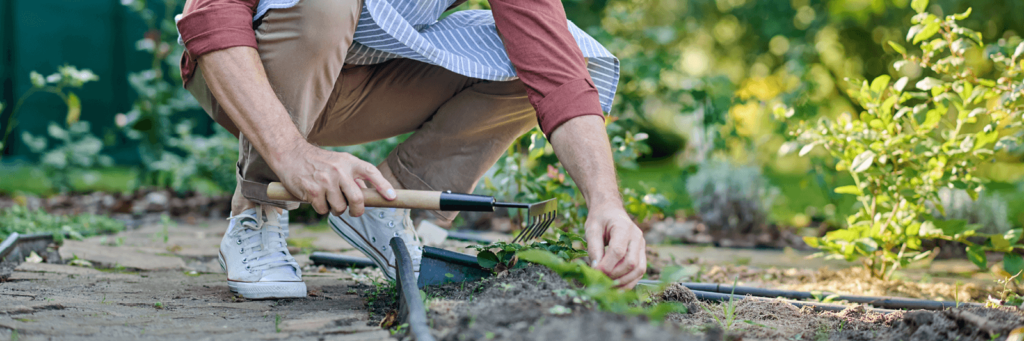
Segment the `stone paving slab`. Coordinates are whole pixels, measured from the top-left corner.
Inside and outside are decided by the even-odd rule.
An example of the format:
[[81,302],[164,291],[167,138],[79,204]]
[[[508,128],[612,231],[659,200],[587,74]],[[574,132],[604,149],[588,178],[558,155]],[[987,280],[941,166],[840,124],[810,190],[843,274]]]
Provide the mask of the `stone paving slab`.
[[189,225],[181,224],[174,226],[152,225],[110,236],[93,237],[82,241],[66,240],[59,250],[63,258],[75,257],[92,262],[95,268],[43,263],[23,263],[16,268],[8,282],[0,283],[0,340],[9,339],[16,329],[20,340],[74,339],[79,340],[123,340],[146,339],[169,340],[382,340],[392,338],[388,331],[368,326],[366,304],[357,294],[367,289],[366,284],[357,283],[350,271],[311,267],[308,256],[309,251],[355,251],[330,229],[304,229],[302,225],[293,226],[289,244],[296,240],[313,248],[304,247],[295,255],[303,270],[309,294],[307,298],[276,300],[246,300],[231,294],[215,257],[226,223],[218,220]]

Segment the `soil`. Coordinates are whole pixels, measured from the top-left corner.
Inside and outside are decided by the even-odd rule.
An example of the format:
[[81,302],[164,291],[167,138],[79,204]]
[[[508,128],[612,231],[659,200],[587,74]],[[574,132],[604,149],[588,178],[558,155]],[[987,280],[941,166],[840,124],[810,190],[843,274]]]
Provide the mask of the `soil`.
[[[470,283],[449,284],[426,288],[428,317],[433,333],[438,340],[561,340],[572,339],[595,340],[927,340],[1005,340],[1015,328],[1024,326],[1024,313],[1014,308],[965,308],[942,311],[899,311],[888,314],[866,311],[863,306],[853,306],[841,312],[819,312],[809,308],[799,308],[780,300],[740,300],[729,303],[710,303],[697,301],[693,293],[681,285],[672,286],[652,298],[656,301],[677,301],[687,306],[687,314],[671,313],[661,324],[639,316],[619,315],[599,310],[592,301],[575,298],[569,293],[575,286],[544,267],[532,266],[524,269],[512,270],[503,276]],[[380,306],[371,310],[382,312],[397,308],[394,302],[391,307]],[[368,323],[380,320],[371,317]]]

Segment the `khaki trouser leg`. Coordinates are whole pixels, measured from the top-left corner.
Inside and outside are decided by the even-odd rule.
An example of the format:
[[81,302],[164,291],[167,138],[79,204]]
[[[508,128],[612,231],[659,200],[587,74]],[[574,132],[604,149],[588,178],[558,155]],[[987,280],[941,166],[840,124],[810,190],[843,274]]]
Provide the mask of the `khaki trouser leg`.
[[[331,146],[360,144],[410,132],[416,132],[391,152],[385,162],[404,188],[420,190],[449,190],[457,192],[471,192],[479,179],[498,159],[516,138],[537,125],[536,113],[528,100],[522,81],[494,82],[465,77],[439,67],[407,59],[400,59],[373,66],[345,66],[327,109],[308,137],[311,143]],[[436,215],[446,221],[454,218],[457,212],[434,211]]]

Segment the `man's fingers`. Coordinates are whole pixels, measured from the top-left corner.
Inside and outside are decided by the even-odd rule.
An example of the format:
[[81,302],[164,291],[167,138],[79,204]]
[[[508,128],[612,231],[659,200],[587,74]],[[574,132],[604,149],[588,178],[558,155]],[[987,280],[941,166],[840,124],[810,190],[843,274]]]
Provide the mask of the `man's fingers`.
[[361,189],[356,184],[354,180],[349,180],[347,181],[343,179],[341,182],[341,188],[347,200],[350,215],[354,217],[361,216],[364,212],[364,198]]
[[306,190],[306,196],[305,201],[309,202],[314,209],[318,214],[327,214],[329,211],[327,202],[325,196],[317,190],[313,189],[308,189],[310,190]]
[[603,257],[598,264],[598,269],[602,271],[610,277],[610,278],[615,279],[628,271],[623,271],[619,275],[612,272],[626,255],[629,247],[630,240],[619,229],[611,228],[610,231],[611,235],[606,239],[609,241]]
[[340,187],[328,187],[327,190],[327,200],[330,206],[331,213],[337,216],[343,214],[347,207],[347,202],[342,194]]
[[[585,230],[585,238],[587,242],[588,254],[591,260],[591,267],[596,269],[604,254],[604,230],[602,226],[596,226],[593,228],[587,227]],[[589,220],[586,224],[590,224]]]
[[359,170],[357,177],[370,182],[374,186],[378,193],[387,200],[395,200],[396,194],[391,183],[383,177],[379,170],[371,164],[363,162],[364,163],[358,166]]
[[[640,245],[640,247],[636,247],[631,250],[630,254],[624,262],[635,262],[636,264],[635,268],[625,275],[618,279],[620,283],[625,283],[620,287],[628,289],[632,289],[643,276],[646,272],[645,246]],[[639,242],[636,244],[644,244]]]
[[616,279],[623,283],[628,282],[622,277],[634,271],[638,265],[634,255],[637,244],[636,240],[629,240],[626,249],[618,263],[605,269],[605,273],[612,279]]

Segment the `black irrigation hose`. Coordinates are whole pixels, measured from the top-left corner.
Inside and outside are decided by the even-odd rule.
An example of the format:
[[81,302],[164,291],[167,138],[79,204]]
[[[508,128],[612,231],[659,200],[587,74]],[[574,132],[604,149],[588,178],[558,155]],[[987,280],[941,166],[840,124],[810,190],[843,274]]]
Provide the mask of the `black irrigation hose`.
[[[724,302],[732,300],[736,301],[746,299],[762,300],[769,301],[780,300],[782,299],[754,296],[747,296],[736,294],[727,294],[713,292],[709,292],[691,289],[698,299],[706,301],[711,301]],[[850,307],[845,305],[818,303],[814,302],[805,302],[789,300],[781,300],[800,308],[807,306],[820,311],[830,311],[837,312],[842,311]],[[871,309],[868,311],[882,313],[886,314],[894,312],[896,310],[884,309]]]
[[390,244],[396,257],[396,279],[399,289],[399,318],[408,323],[410,332],[415,340],[420,341],[435,341],[427,324],[426,313],[417,283],[417,279],[412,266],[412,260],[404,242],[400,237],[395,237],[391,239]]
[[[877,297],[854,295],[838,295],[828,292],[823,292],[817,296],[822,298],[832,296],[833,300],[864,304],[869,304],[875,307],[893,309],[914,309],[939,310],[961,306],[983,306],[976,303],[960,303],[948,301],[937,301],[888,297]],[[816,299],[815,295],[809,292],[769,289],[739,286],[734,287],[727,284],[695,283],[680,283],[692,290],[719,293],[734,293],[738,295],[747,295],[761,297],[781,297],[791,299]]]

